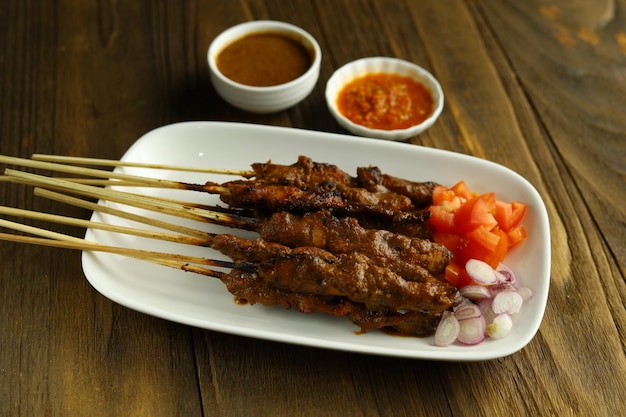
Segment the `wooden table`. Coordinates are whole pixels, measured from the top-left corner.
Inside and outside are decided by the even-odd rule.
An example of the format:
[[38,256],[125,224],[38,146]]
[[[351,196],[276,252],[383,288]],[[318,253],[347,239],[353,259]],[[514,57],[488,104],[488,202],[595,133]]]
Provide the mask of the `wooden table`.
[[[208,1],[60,2],[9,0],[0,7],[0,154],[29,158],[34,152],[118,159],[138,137],[158,126],[186,120],[239,121],[345,133],[327,113],[323,96],[324,84],[336,67],[364,56],[387,55],[411,60],[431,70],[440,81],[446,94],[446,107],[435,126],[409,143],[478,156],[510,167],[528,179],[540,191],[550,214],[552,243],[551,291],[543,323],[536,337],[522,351],[498,360],[465,363],[428,361],[371,356],[288,345],[228,335],[165,321],[121,307],[96,292],[83,277],[79,252],[0,242],[0,415],[263,416],[384,416],[537,415],[616,416],[624,412],[626,384],[626,288],[624,279],[626,252],[626,2],[605,0],[350,1],[285,2],[280,0]],[[304,28],[318,39],[324,52],[320,80],[310,97],[292,109],[273,115],[253,115],[234,109],[218,98],[209,81],[205,55],[212,38],[229,26],[252,19],[286,20]],[[0,184],[0,204],[88,218],[89,212],[34,197],[26,188]]]

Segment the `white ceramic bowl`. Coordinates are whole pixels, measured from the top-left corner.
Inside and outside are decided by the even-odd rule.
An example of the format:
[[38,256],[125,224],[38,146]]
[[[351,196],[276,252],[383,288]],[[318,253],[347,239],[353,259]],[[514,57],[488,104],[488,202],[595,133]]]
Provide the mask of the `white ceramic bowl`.
[[[325,94],[330,112],[341,126],[356,135],[391,140],[403,140],[417,135],[432,126],[441,113],[444,102],[444,94],[438,81],[427,70],[413,63],[399,59],[386,57],[369,57],[350,62],[337,70],[327,82]],[[433,111],[428,118],[421,123],[405,129],[392,130],[372,129],[351,121],[340,113],[337,107],[337,96],[345,85],[355,79],[373,73],[390,73],[412,78],[426,87],[434,98]]]
[[[304,99],[313,89],[319,77],[321,58],[321,50],[318,43],[310,34],[298,27],[284,22],[264,20],[247,22],[231,27],[216,37],[209,47],[207,55],[211,80],[219,95],[230,104],[241,109],[255,113],[272,113],[287,109]],[[222,50],[233,42],[247,35],[264,32],[271,32],[285,35],[301,43],[311,55],[312,63],[309,69],[301,76],[289,82],[273,86],[256,87],[239,83],[228,78],[219,71],[216,60]],[[247,65],[243,61],[240,65]]]

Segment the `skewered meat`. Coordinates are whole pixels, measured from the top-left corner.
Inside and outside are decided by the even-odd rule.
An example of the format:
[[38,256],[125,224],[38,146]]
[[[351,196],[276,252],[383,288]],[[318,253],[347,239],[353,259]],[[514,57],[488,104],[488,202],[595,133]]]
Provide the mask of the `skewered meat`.
[[358,167],[357,171],[358,185],[371,191],[378,190],[384,190],[391,191],[409,197],[416,207],[423,207],[432,204],[432,192],[437,183],[431,181],[423,182],[419,182],[411,181],[382,173],[378,167]]
[[269,184],[292,185],[302,188],[314,186],[326,182],[332,182],[352,187],[364,188],[371,192],[386,192],[391,191],[409,197],[416,207],[421,207],[432,203],[432,192],[437,183],[431,182],[415,182],[384,174],[376,167],[357,167],[357,176],[353,177],[332,164],[315,162],[305,156],[299,156],[298,161],[291,165],[280,165],[269,163],[256,163],[252,164],[255,179]]
[[292,255],[271,259],[267,262],[258,265],[259,275],[276,287],[290,291],[326,295],[346,296],[353,301],[363,303],[370,310],[392,309],[396,311],[403,310],[423,310],[442,311],[450,307],[457,289],[443,282],[426,282],[406,281],[399,275],[374,263],[367,257],[357,252],[338,255],[313,253],[294,250]]
[[387,310],[375,311],[369,310],[362,304],[353,302],[344,297],[297,293],[284,291],[270,286],[257,274],[245,268],[236,268],[222,278],[222,280],[229,292],[237,297],[239,302],[245,302],[251,304],[259,303],[266,306],[279,306],[304,313],[312,313],[319,312],[339,316],[346,316],[364,332],[375,329],[390,328],[404,335],[425,336],[433,333],[442,314],[438,312],[424,311],[397,312]]
[[253,263],[260,277],[273,287],[291,292],[329,296],[342,296],[363,304],[370,310],[420,310],[443,311],[451,306],[457,289],[443,281],[433,280],[419,282],[406,280],[396,273],[375,263],[365,255],[357,252],[335,255],[322,249],[313,247],[300,247],[292,249],[282,245],[261,240],[249,240],[230,235],[217,235],[212,247],[233,259]]
[[283,185],[267,184],[262,181],[251,181],[239,180],[217,185],[228,190],[228,192],[220,194],[220,199],[231,207],[257,210],[264,214],[279,211],[287,211],[297,213],[302,213],[326,209],[346,215],[368,214],[386,217],[393,217],[405,212],[415,210],[409,198],[395,193],[373,193],[361,188],[356,188],[332,182],[325,182],[312,187],[303,189],[292,185]]
[[294,185],[298,187],[303,188],[325,182],[332,182],[352,186],[358,186],[354,178],[341,170],[337,166],[325,163],[314,162],[309,158],[305,156],[299,156],[298,161],[291,165],[281,165],[270,163],[253,163],[251,166],[255,174],[255,179],[270,184]]
[[[391,260],[398,264],[408,264],[405,268],[405,273],[414,272],[417,265],[424,270],[425,275],[443,273],[451,258],[451,252],[445,247],[428,240],[413,238],[383,230],[365,229],[353,218],[346,217],[338,218],[328,211],[324,210],[299,216],[284,212],[275,213],[270,217],[261,221],[254,229],[260,234],[263,239],[284,244],[291,247],[312,246],[323,248],[335,254],[358,251],[372,258],[387,260],[385,264],[390,267]],[[395,271],[403,274],[403,271]]]

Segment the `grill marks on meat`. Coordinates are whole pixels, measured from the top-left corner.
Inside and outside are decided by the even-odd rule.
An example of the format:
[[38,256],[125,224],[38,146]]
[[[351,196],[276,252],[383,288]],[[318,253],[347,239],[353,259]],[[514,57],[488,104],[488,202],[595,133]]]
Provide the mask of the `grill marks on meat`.
[[304,156],[300,156],[294,165],[277,165],[269,162],[264,164],[258,163],[252,164],[255,179],[237,180],[221,184],[207,183],[205,190],[210,191],[216,187],[229,192],[220,192],[220,199],[231,207],[253,210],[261,216],[278,211],[287,211],[300,214],[323,209],[330,210],[340,215],[363,217],[370,221],[385,219],[390,223],[397,222],[420,223],[426,220],[430,213],[425,209],[432,200],[432,190],[436,184],[432,182],[414,182],[384,174],[376,167],[358,168],[356,177],[351,177],[334,165],[315,162]]
[[256,240],[243,239],[233,235],[217,235],[212,247],[235,260],[245,261],[238,264],[238,268],[245,268],[247,261],[253,263],[257,274],[271,287],[288,292],[326,296],[340,296],[365,305],[369,310],[408,310],[412,311],[427,310],[438,312],[445,310],[453,303],[457,289],[447,283],[436,280],[418,281],[408,281],[390,269],[379,266],[366,256],[358,252],[335,255],[321,248],[309,247],[292,248],[260,239]]
[[351,187],[331,182],[324,182],[311,187],[303,188],[292,185],[286,185],[268,184],[263,181],[238,180],[221,184],[230,191],[219,196],[222,201],[232,207],[253,209],[265,214],[277,211],[287,211],[295,213],[302,213],[326,209],[346,215],[362,215],[366,214],[385,217],[393,217],[405,211],[414,210],[413,206],[409,198],[392,192],[380,193],[374,193],[361,188]]
[[273,259],[258,265],[259,275],[271,283],[275,287],[295,292],[347,297],[353,301],[365,304],[368,309],[375,310],[389,309],[397,311],[402,310],[420,310],[443,311],[451,306],[456,294],[456,288],[442,282],[426,282],[406,281],[399,275],[388,269],[378,266],[362,254],[355,252],[340,255],[322,256],[315,254],[294,251],[292,255]]
[[352,187],[364,188],[371,192],[394,192],[408,197],[416,207],[422,207],[432,203],[432,191],[437,184],[433,182],[417,182],[407,180],[382,173],[378,167],[357,167],[357,176],[353,177],[340,169],[335,165],[316,162],[305,156],[299,156],[297,162],[291,165],[280,165],[269,163],[252,163],[252,168],[255,173],[256,180],[261,180],[267,183],[286,185],[292,185],[303,188],[326,182],[332,182]]
[[332,182],[352,186],[358,186],[354,181],[354,179],[334,165],[316,162],[305,156],[299,156],[298,161],[292,165],[277,165],[270,162],[266,163],[255,163],[251,165],[252,169],[255,173],[255,179],[271,183],[289,185],[294,185],[301,188],[325,182]]
[[263,239],[284,244],[291,247],[313,246],[325,249],[336,254],[358,251],[379,262],[380,266],[386,266],[407,277],[415,276],[424,278],[430,274],[442,274],[451,258],[451,252],[446,248],[429,240],[414,238],[384,230],[363,228],[354,218],[345,217],[339,218],[325,210],[298,216],[285,212],[274,213],[270,218],[262,220],[255,229]]
[[320,312],[336,316],[347,317],[355,324],[360,327],[361,332],[377,329],[391,329],[405,335],[425,336],[434,333],[442,313],[423,310],[417,311],[398,312],[390,310],[381,310],[375,311],[369,310],[362,304],[353,302],[345,297],[327,296],[289,292],[274,288],[267,284],[259,275],[244,268],[236,268],[221,279],[229,292],[239,299],[239,302],[245,302],[253,305],[257,303],[267,306],[279,306],[306,314]]

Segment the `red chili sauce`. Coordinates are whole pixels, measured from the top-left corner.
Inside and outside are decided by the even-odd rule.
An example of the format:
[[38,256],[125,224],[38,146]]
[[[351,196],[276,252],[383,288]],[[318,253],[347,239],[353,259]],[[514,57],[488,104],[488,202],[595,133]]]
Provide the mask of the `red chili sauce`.
[[339,112],[353,122],[374,129],[388,130],[403,129],[419,124],[429,117],[433,111],[434,101],[431,94],[426,87],[410,78],[394,74],[376,73],[357,78],[346,85],[339,93],[337,103]]
[[297,78],[306,72],[312,64],[312,56],[301,43],[287,36],[271,32],[264,32],[246,36],[232,43],[219,53],[216,61],[218,69],[227,77],[236,82],[252,86],[272,86],[286,83]]

